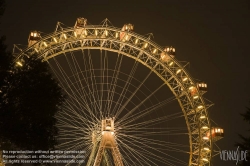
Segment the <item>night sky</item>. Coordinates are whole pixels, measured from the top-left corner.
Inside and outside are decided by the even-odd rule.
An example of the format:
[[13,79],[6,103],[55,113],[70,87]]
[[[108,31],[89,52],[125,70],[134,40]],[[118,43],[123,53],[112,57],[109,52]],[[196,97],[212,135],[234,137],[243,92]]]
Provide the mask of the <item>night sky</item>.
[[[250,69],[249,65],[250,57],[249,52],[250,24],[250,2],[246,0],[233,0],[229,2],[225,0],[215,1],[190,1],[180,0],[176,1],[172,0],[138,1],[112,1],[108,0],[104,1],[96,0],[42,0],[38,1],[30,0],[7,0],[6,10],[1,20],[0,35],[7,35],[7,43],[10,50],[14,44],[21,44],[26,45],[28,36],[31,30],[37,30],[47,33],[53,32],[58,21],[70,27],[74,25],[77,17],[84,17],[88,19],[88,22],[94,25],[99,24],[107,17],[115,27],[121,27],[126,23],[130,23],[134,24],[134,31],[139,34],[144,35],[149,33],[153,33],[155,42],[162,46],[171,45],[175,47],[177,52],[176,57],[179,61],[191,62],[187,69],[195,79],[201,80],[207,82],[209,90],[204,97],[216,104],[211,108],[209,113],[212,120],[214,121],[225,130],[225,138],[217,142],[217,143],[222,150],[236,150],[234,144],[238,139],[238,133],[245,135],[249,135],[246,130],[250,128],[239,114],[246,110],[246,106],[250,106]],[[219,166],[234,165],[234,163],[222,161],[217,155],[214,159],[213,165]]]

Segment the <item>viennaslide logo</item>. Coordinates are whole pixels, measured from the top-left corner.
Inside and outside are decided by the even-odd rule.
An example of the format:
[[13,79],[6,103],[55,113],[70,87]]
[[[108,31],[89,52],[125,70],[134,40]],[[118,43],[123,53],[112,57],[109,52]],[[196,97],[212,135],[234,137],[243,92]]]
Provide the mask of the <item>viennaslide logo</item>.
[[248,150],[242,151],[243,150],[239,150],[239,146],[238,145],[237,150],[221,150],[220,153],[220,159],[224,161],[236,161],[236,165],[237,165],[239,161],[247,161],[247,156]]

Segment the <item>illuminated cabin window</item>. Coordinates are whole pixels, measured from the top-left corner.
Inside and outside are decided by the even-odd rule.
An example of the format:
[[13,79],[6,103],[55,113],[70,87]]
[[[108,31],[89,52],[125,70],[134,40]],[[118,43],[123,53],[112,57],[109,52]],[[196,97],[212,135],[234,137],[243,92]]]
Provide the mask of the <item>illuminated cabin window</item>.
[[75,25],[75,28],[80,27],[85,27],[87,24],[87,19],[86,18],[80,17],[79,19],[78,17]]
[[197,88],[201,91],[207,91],[207,84],[203,82],[199,83],[197,83]]
[[168,63],[170,62],[171,63],[170,67],[173,63],[171,61],[174,57],[175,53],[175,49],[172,47],[167,47],[169,46],[165,47],[163,52],[162,52],[160,56],[162,61]]
[[166,47],[165,47],[164,51],[168,54],[174,56],[175,54],[175,47],[174,49],[171,45],[170,47],[168,46]]
[[[214,141],[216,141],[224,137],[224,130],[222,128],[218,127],[213,127],[211,130],[211,137]],[[210,139],[210,132],[208,132],[207,134],[207,138],[208,136]]]
[[111,121],[110,120],[106,120],[106,129],[110,129],[111,127]]
[[30,46],[34,44],[41,39],[40,33],[36,31],[31,31],[29,36],[28,39],[28,46]]
[[189,89],[190,95],[194,97],[195,95],[196,97],[198,92],[196,87],[194,86],[193,86],[189,87]]
[[127,41],[132,37],[128,35],[128,32],[133,30],[134,28],[134,26],[133,25],[129,23],[130,24],[125,24],[122,28],[120,34],[120,40],[125,41]]

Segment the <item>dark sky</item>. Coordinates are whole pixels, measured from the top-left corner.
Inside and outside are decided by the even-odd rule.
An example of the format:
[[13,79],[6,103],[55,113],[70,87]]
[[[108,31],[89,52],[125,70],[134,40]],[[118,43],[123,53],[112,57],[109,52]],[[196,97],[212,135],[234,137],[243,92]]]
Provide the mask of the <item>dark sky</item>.
[[[244,122],[239,114],[244,112],[246,106],[250,106],[250,71],[249,62],[250,58],[249,51],[250,27],[250,8],[248,0],[236,0],[228,1],[224,0],[216,1],[208,1],[164,0],[118,1],[102,0],[47,0],[7,0],[7,4],[5,13],[1,20],[1,30],[0,35],[7,35],[7,43],[11,49],[14,44],[27,44],[27,38],[30,30],[37,30],[47,33],[54,31],[58,20],[68,26],[73,26],[77,17],[86,17],[91,24],[99,24],[107,17],[115,27],[121,27],[126,23],[131,23],[135,25],[135,32],[142,35],[150,33],[154,34],[154,41],[162,46],[171,45],[175,47],[177,51],[176,58],[180,61],[186,61],[190,62],[188,69],[193,77],[208,83],[209,90],[204,96],[216,104],[210,110],[210,116],[217,124],[225,129],[225,138],[217,143],[222,150],[236,150],[234,144],[238,139],[237,133],[249,135],[246,131],[250,127]],[[214,165],[218,166],[234,164],[227,162],[220,161],[219,155],[214,160]]]

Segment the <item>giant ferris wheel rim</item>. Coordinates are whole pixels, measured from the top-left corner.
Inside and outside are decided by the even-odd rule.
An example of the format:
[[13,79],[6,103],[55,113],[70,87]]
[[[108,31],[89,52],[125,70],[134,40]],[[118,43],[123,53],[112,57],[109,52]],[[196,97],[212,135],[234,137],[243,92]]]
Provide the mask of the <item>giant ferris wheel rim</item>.
[[[164,49],[156,43],[145,37],[134,32],[126,32],[131,38],[127,41],[123,41],[116,37],[116,33],[125,32],[118,28],[111,26],[92,25],[79,28],[70,27],[60,31],[54,32],[43,37],[38,41],[18,54],[15,60],[15,63],[24,56],[30,56],[37,54],[39,58],[45,61],[49,60],[51,58],[66,52],[80,50],[89,49],[106,50],[127,56],[139,62],[154,72],[159,77],[163,80],[175,96],[177,99],[185,117],[189,135],[190,150],[189,165],[210,165],[211,156],[211,152],[201,150],[205,147],[212,149],[212,144],[211,139],[207,140],[203,140],[205,131],[200,128],[203,126],[208,126],[208,130],[206,132],[211,128],[206,104],[201,93],[200,92],[198,101],[193,101],[192,96],[190,96],[188,88],[191,86],[195,86],[195,81],[177,59],[171,57],[171,61],[174,63],[174,67],[168,65],[160,59],[160,54],[164,52]],[[75,37],[74,33],[76,29],[86,30],[88,34],[85,36]],[[122,49],[126,47],[136,52],[134,54]],[[100,34],[107,30],[109,36],[104,37]],[[199,119],[199,115],[204,115],[207,117],[201,121]],[[181,77],[176,73],[177,69],[181,69]],[[180,80],[184,77],[187,77],[187,83]],[[133,39],[138,39],[140,44],[135,44]],[[203,106],[202,110],[196,110],[199,105]],[[96,30],[101,33],[98,35],[94,34]],[[145,43],[147,43],[147,48],[142,48]],[[68,36],[63,40],[63,35]],[[154,62],[154,67],[149,60]],[[109,47],[105,47],[105,41]],[[56,37],[57,42],[53,41]],[[143,54],[144,58],[140,58]],[[181,99],[182,96],[186,99]],[[154,54],[154,50],[157,50]],[[160,66],[160,69],[156,68]]]

